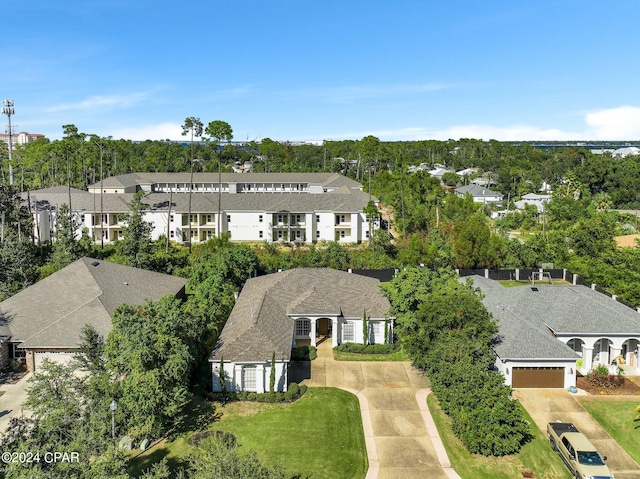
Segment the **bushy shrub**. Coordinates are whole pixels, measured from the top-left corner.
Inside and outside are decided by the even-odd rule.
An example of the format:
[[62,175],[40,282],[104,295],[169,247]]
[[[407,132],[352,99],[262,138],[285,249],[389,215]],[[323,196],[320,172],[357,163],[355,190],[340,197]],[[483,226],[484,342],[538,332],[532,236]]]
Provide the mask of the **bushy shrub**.
[[215,393],[211,392],[206,395],[207,399],[211,401],[215,401],[224,403],[236,401],[245,401],[269,403],[287,402],[291,402],[296,400],[305,394],[308,386],[304,385],[299,386],[296,382],[291,382],[286,393],[276,392],[270,393],[272,392],[259,393],[242,391],[237,393]]
[[350,343],[344,343],[334,348],[338,352],[345,352],[359,354],[390,354],[399,350],[399,344],[373,344],[365,345],[358,343]]
[[600,364],[593,368],[585,377],[590,384],[597,387],[606,388],[622,387],[624,384],[623,372],[621,368],[617,368],[617,375],[610,374],[609,369],[607,366]]
[[312,346],[302,346],[292,350],[291,361],[307,361],[314,360],[317,356],[317,352],[316,347]]
[[451,418],[453,431],[471,453],[499,456],[517,453],[523,445],[532,438],[528,423],[524,419],[522,411],[511,397],[511,388],[505,386],[503,376],[491,371],[493,356],[488,346],[467,337],[463,333],[451,331],[440,336],[440,340],[431,348],[428,359],[431,388],[438,399],[442,408]]

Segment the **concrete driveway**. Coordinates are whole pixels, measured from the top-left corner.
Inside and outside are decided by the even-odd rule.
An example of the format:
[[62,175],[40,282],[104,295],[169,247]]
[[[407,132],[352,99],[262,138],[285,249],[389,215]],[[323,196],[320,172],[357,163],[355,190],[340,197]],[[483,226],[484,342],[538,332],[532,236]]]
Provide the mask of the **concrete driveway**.
[[309,386],[342,388],[356,395],[360,402],[369,461],[368,479],[458,478],[459,477],[451,467],[426,405],[426,396],[428,392],[428,379],[412,367],[409,362],[352,362],[334,361],[330,341],[318,346],[318,358],[311,362],[310,378],[303,382]]
[[0,398],[0,432],[5,432],[11,418],[16,417],[21,417],[23,414],[28,415],[28,413],[22,409],[22,405],[27,397],[28,382],[33,373],[28,373],[18,382],[14,384],[4,384],[0,385],[0,391],[5,391]]
[[[640,467],[608,434],[584,409],[574,395],[565,390],[549,389],[515,389],[514,395],[526,409],[536,424],[545,434],[548,423],[557,421],[574,423],[591,441],[601,454],[608,457],[607,463],[617,479],[636,479],[640,477]],[[629,396],[628,399],[632,400],[638,396]]]

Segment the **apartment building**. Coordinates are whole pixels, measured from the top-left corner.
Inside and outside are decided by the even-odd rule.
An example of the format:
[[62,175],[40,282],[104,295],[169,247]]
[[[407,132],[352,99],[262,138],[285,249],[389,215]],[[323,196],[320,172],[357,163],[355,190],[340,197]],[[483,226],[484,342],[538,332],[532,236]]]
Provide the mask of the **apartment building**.
[[363,185],[338,173],[223,173],[194,173],[192,184],[190,173],[136,173],[108,178],[89,186],[87,191],[57,187],[33,191],[28,196],[36,222],[36,235],[41,242],[51,241],[55,231],[55,217],[60,205],[69,203],[81,226],[78,236],[85,227],[93,241],[108,243],[118,240],[128,219],[129,205],[135,193],[142,190],[146,193],[143,201],[148,207],[144,213],[144,219],[152,224],[152,240],[164,235],[176,243],[201,243],[228,232],[232,241],[252,241],[312,243],[318,241],[338,241],[344,243],[358,243],[369,239],[369,221],[363,211],[371,199],[377,204],[377,199],[362,191]]

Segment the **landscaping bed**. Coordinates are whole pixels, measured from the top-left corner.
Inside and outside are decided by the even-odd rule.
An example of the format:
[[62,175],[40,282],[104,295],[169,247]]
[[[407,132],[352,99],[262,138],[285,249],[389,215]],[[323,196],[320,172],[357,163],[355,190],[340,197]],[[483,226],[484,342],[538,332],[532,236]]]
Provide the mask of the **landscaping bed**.
[[624,377],[622,379],[622,385],[613,387],[603,387],[594,385],[588,382],[586,378],[582,376],[578,376],[576,382],[577,388],[581,389],[592,395],[640,395],[640,387],[634,380]]

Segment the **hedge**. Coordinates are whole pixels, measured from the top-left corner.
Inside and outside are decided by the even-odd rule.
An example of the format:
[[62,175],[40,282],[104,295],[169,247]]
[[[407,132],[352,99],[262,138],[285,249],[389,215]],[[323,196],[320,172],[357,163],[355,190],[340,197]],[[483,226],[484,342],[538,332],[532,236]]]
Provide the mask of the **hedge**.
[[348,342],[350,343],[344,343],[334,348],[335,351],[340,352],[345,352],[359,354],[390,354],[399,351],[400,347],[399,343],[393,344],[373,344],[365,345],[358,343]]

